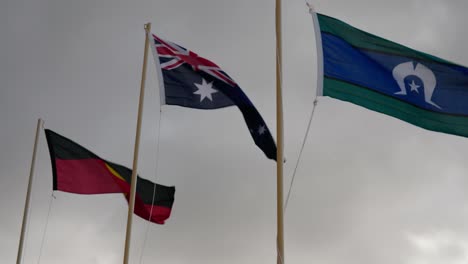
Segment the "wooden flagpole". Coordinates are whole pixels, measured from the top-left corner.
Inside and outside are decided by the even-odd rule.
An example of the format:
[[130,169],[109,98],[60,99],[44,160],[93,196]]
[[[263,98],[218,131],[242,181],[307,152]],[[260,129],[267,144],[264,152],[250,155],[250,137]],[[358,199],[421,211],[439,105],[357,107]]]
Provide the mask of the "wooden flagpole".
[[138,111],[136,131],[134,150],[134,155],[132,171],[130,193],[128,215],[127,221],[126,236],[125,244],[124,259],[123,263],[128,264],[131,238],[132,221],[134,208],[136,187],[137,177],[137,170],[140,138],[143,108],[147,66],[147,61],[149,45],[149,38],[148,36],[151,31],[151,23],[147,23],[144,27],[145,31],[145,42],[143,63],[139,102]]
[[25,204],[22,223],[21,232],[18,250],[17,259],[16,263],[19,264],[22,262],[22,256],[24,244],[24,236],[25,234],[28,217],[29,208],[30,200],[30,196],[33,180],[33,179],[36,157],[38,140],[39,136],[40,129],[42,125],[43,121],[39,117],[37,124],[35,139],[33,150],[32,159],[30,168],[30,172],[28,184]]
[[277,121],[277,194],[277,264],[284,264],[285,259],[284,255],[283,218],[283,162],[284,158],[283,151],[283,117],[282,94],[282,41],[281,26],[282,22],[281,13],[281,0],[276,0],[275,16],[276,26],[276,103],[277,107],[276,111]]

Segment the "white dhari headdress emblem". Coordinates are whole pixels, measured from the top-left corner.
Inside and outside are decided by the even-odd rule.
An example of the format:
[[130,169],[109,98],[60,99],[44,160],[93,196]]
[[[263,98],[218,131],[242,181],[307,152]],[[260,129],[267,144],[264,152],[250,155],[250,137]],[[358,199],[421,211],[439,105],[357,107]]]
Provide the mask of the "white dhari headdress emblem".
[[[426,102],[440,109],[442,108],[435,103],[431,99],[436,86],[437,82],[436,78],[432,70],[420,63],[417,63],[415,68],[412,60],[398,65],[393,69],[392,73],[394,78],[397,82],[401,91],[394,93],[400,95],[407,95],[407,91],[406,86],[404,80],[407,77],[412,75],[418,77],[422,81],[424,88],[424,98]],[[416,86],[413,81],[409,86]]]

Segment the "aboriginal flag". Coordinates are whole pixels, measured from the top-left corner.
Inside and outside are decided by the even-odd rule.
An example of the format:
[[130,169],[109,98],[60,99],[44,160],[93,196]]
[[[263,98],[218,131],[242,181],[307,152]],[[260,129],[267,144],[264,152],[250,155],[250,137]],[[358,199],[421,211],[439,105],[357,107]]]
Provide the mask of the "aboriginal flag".
[[[45,132],[51,158],[53,174],[53,190],[57,190],[67,192],[79,194],[94,194],[117,193],[123,193],[128,201],[129,196],[132,170],[123,166],[104,160],[78,144],[46,128]],[[146,220],[163,225],[166,219],[169,218],[174,200],[175,187],[169,187],[157,184],[145,179],[138,177],[137,180],[135,206],[134,213]]]

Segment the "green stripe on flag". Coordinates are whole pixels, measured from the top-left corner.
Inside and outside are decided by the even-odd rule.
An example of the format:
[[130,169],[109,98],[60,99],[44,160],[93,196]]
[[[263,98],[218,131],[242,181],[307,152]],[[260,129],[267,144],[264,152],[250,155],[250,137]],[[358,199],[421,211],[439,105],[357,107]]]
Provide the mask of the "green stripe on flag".
[[428,61],[434,61],[445,64],[458,65],[451,62],[407,47],[394,42],[366,32],[351,26],[337,19],[320,14],[317,14],[321,32],[328,33],[341,38],[353,46],[359,49],[363,49],[392,54],[400,56]]
[[381,113],[389,115],[423,128],[430,130],[468,137],[468,117],[444,114],[439,113],[422,109],[413,105],[406,103],[394,98],[362,87],[345,82],[325,77],[324,80],[324,96],[329,96],[341,100],[350,102]]

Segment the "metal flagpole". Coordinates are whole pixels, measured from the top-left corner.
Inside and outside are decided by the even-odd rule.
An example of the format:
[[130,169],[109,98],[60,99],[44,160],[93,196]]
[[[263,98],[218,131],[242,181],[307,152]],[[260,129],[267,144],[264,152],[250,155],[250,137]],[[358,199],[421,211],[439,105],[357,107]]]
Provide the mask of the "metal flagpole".
[[130,192],[128,213],[125,244],[124,259],[123,263],[128,264],[131,238],[132,221],[134,208],[137,177],[137,170],[140,138],[143,108],[146,77],[147,59],[148,55],[149,41],[148,35],[151,30],[151,23],[147,23],[144,27],[145,31],[145,41],[144,54],[141,84],[138,111],[135,142],[134,151],[134,157],[132,171]]
[[34,170],[36,157],[37,147],[40,129],[42,125],[43,121],[39,117],[37,124],[35,139],[33,150],[32,159],[30,168],[30,172],[28,184],[25,204],[22,223],[21,232],[18,250],[17,259],[16,263],[19,264],[22,262],[22,256],[24,244],[24,238],[28,217],[29,208],[30,200],[30,196],[33,180]]
[[277,118],[277,191],[277,264],[284,264],[284,257],[283,218],[283,155],[283,122],[282,89],[282,54],[281,13],[281,0],[276,0],[275,18],[276,24],[276,100],[277,108],[276,112]]

